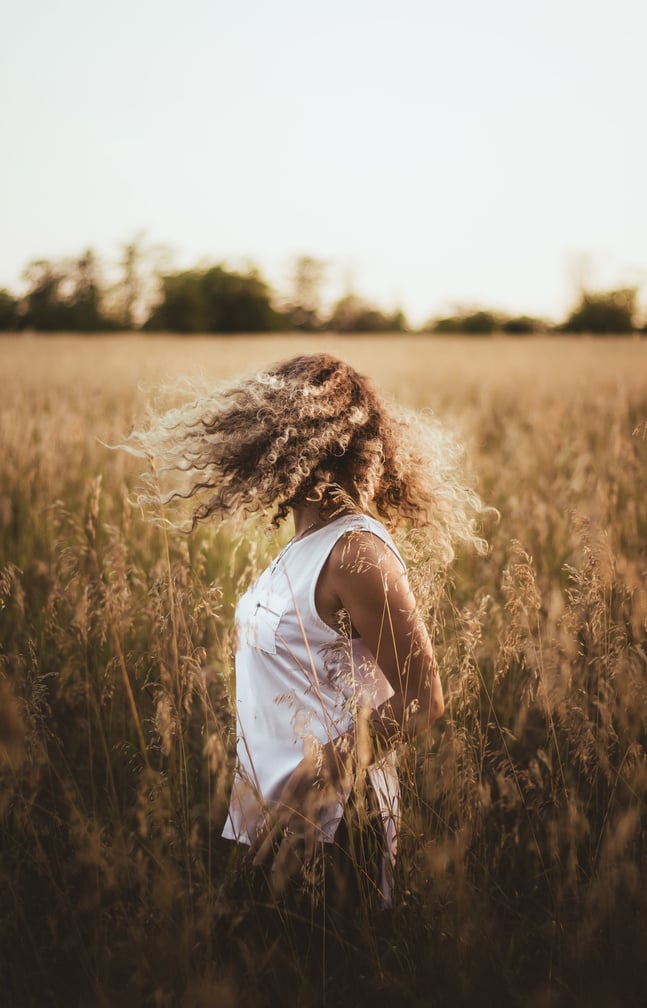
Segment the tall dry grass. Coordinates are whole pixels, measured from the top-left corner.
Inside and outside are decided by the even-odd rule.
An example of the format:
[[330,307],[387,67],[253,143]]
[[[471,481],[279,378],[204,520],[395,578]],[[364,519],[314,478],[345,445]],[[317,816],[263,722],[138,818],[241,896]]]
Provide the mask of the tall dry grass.
[[647,347],[640,341],[325,340],[326,346],[374,376],[383,388],[412,405],[433,408],[462,430],[482,495],[502,513],[500,523],[487,530],[493,549],[487,559],[462,556],[446,575],[408,544],[412,577],[436,644],[448,700],[446,716],[432,737],[401,757],[404,809],[396,909],[378,914],[358,891],[354,909],[332,926],[317,888],[276,899],[243,869],[219,833],[225,815],[233,756],[231,629],[235,597],[277,546],[269,535],[213,526],[186,540],[143,522],[126,501],[137,475],[131,459],[105,451],[96,439],[116,442],[145,407],[147,383],[199,369],[217,379],[322,343],[322,339],[55,339],[2,341],[3,397],[0,407],[0,858],[0,981],[7,1006],[118,1006],[357,1005],[639,1005],[647,988],[646,941],[647,499]]

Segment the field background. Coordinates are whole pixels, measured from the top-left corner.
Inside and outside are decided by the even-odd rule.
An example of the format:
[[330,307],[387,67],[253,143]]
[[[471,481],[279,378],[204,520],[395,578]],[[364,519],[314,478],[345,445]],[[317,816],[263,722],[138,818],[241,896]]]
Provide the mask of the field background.
[[[0,981],[11,1005],[262,1005],[294,1000],[300,1004],[639,1005],[647,988],[646,803],[647,633],[647,343],[641,340],[541,338],[318,337],[9,337],[0,341],[3,396],[0,405],[0,834],[1,840]],[[447,575],[410,549],[412,576],[439,652],[449,711],[433,737],[403,758],[404,813],[398,907],[387,919],[361,904],[346,934],[325,935],[283,902],[251,897],[220,838],[232,761],[231,626],[235,596],[288,533],[232,525],[203,529],[189,541],[144,523],[126,499],[137,483],[138,462],[101,444],[118,442],[141,417],[156,385],[187,374],[224,379],[280,358],[321,348],[342,356],[400,401],[433,410],[462,434],[479,492],[501,515],[484,529],[492,549],[486,559],[461,555]]]

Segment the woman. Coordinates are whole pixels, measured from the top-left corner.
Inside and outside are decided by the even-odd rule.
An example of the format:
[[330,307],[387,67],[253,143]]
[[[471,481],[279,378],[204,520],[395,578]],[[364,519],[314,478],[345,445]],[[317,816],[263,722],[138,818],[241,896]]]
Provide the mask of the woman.
[[395,747],[424,732],[444,713],[442,687],[429,636],[417,609],[404,564],[388,529],[403,525],[423,530],[442,564],[452,559],[454,543],[462,540],[483,548],[474,526],[482,506],[477,496],[463,485],[458,446],[436,422],[385,404],[368,381],[339,359],[324,353],[296,357],[158,418],[147,432],[132,435],[131,446],[163,463],[161,472],[182,472],[186,481],[166,498],[196,501],[190,525],[242,511],[274,510],[274,525],[292,515],[295,535],[239,601],[236,614],[237,765],[224,836],[248,846],[254,865],[271,865],[279,876],[295,861],[309,863],[321,843],[333,844],[350,792],[361,790],[365,769],[376,795],[384,831],[385,853],[378,885],[384,905],[390,904],[399,811]]

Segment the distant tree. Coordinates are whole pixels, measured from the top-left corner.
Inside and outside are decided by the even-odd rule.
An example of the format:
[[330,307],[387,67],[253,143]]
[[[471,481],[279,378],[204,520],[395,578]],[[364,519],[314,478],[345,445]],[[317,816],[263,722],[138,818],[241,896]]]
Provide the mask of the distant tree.
[[409,324],[406,315],[402,309],[398,308],[391,314],[388,314],[384,316],[388,331],[397,332],[407,332],[409,329]]
[[29,264],[23,275],[27,288],[22,309],[22,324],[27,327],[46,332],[64,331],[97,332],[114,328],[114,324],[104,314],[102,309],[103,291],[98,260],[93,250],[89,249],[76,260],[38,260]]
[[24,302],[23,320],[26,327],[47,332],[69,330],[72,326],[72,314],[69,301],[69,276],[62,264],[45,259],[32,261],[22,274],[27,286]]
[[161,279],[162,297],[145,326],[146,330],[188,333],[232,333],[276,331],[285,324],[284,317],[272,307],[272,292],[257,270],[251,270],[246,274],[230,271],[219,265],[203,270],[190,270],[164,275]]
[[18,303],[17,299],[8,291],[4,288],[0,288],[0,331],[12,331],[17,329],[19,324]]
[[324,261],[303,254],[295,260],[292,281],[292,295],[286,307],[288,315],[293,326],[304,331],[315,331],[322,327],[321,307],[322,295],[322,286],[325,279],[326,265]]
[[67,300],[70,315],[69,328],[81,332],[100,332],[114,327],[113,323],[105,317],[102,311],[103,291],[99,263],[94,252],[89,248],[74,264],[71,277],[73,288]]
[[144,326],[147,330],[185,333],[208,332],[209,328],[207,312],[202,290],[202,273],[196,270],[189,270],[166,275],[161,278],[161,299]]
[[509,317],[502,320],[500,326],[502,332],[513,335],[525,335],[546,332],[548,328],[545,322],[540,319],[524,315]]
[[142,284],[141,277],[141,241],[137,239],[123,246],[121,263],[122,277],[118,286],[121,296],[121,303],[118,309],[118,321],[124,329],[132,329],[135,324],[135,313],[140,297]]
[[632,287],[601,293],[583,292],[580,303],[571,313],[559,329],[564,332],[603,334],[624,334],[634,332],[637,327],[635,319],[637,288]]
[[272,306],[272,292],[257,270],[252,270],[246,274],[226,271],[222,266],[214,266],[204,274],[202,284],[207,308],[209,325],[207,331],[229,333],[276,331],[281,326],[282,316]]
[[369,304],[356,294],[348,293],[338,300],[333,308],[332,313],[328,321],[328,327],[334,331],[350,333],[385,332],[403,332],[407,326],[406,319],[403,312],[399,310],[390,315]]
[[155,305],[160,300],[161,277],[164,272],[168,272],[171,261],[171,250],[167,245],[147,242],[143,233],[139,232],[133,239],[122,246],[118,265],[120,273],[117,280],[106,293],[104,300],[106,311],[117,327],[126,330],[138,329],[150,317]]
[[423,328],[427,330],[441,334],[458,334],[489,335],[501,329],[501,317],[491,312],[484,310],[478,310],[473,312],[460,313],[454,316],[434,319]]
[[463,318],[463,327],[465,333],[472,334],[491,334],[497,331],[500,327],[500,319],[494,313],[484,310],[480,310],[468,315]]
[[423,328],[424,330],[441,334],[452,334],[461,332],[462,328],[459,319],[453,315],[446,317],[441,317],[429,320]]

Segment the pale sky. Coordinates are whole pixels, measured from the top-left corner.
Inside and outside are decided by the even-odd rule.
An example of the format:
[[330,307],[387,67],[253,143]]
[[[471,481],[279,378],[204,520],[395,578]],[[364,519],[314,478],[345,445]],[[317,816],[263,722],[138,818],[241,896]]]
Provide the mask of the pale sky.
[[645,58],[647,47],[646,0],[338,0],[175,0],[0,0],[2,146],[0,156],[0,285],[18,291],[22,269],[33,258],[76,255],[91,245],[105,260],[116,260],[121,245],[143,230],[149,243],[169,243],[178,269],[202,262],[256,263],[272,285],[286,290],[291,260],[301,253],[328,260],[331,296],[349,285],[387,310],[401,305],[415,324],[460,304],[561,318],[576,300],[578,283],[603,288],[642,282],[643,305],[647,299],[647,152]]

